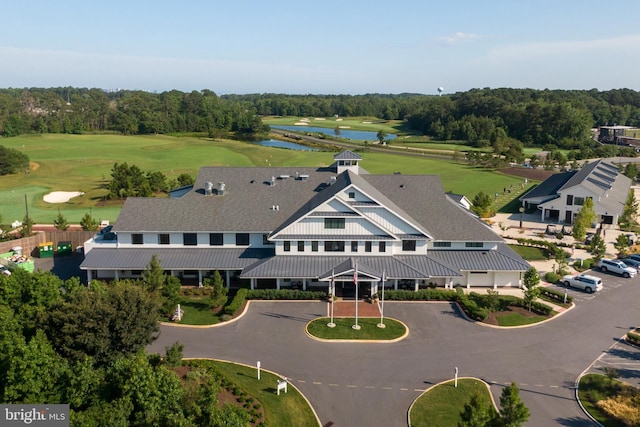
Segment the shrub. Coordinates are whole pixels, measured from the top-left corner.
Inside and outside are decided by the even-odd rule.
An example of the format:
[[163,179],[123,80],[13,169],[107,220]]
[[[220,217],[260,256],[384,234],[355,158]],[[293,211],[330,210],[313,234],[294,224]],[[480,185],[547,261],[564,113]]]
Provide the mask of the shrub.
[[557,283],[560,279],[559,275],[554,272],[547,272],[544,277],[545,281],[551,283]]
[[[564,292],[558,291],[554,289],[545,288],[541,287],[540,290],[542,295],[554,301],[557,301],[563,304],[565,296]],[[572,295],[567,295],[567,303],[571,303],[573,299]]]
[[[427,301],[431,300],[440,301],[451,301],[457,299],[457,291],[455,291],[444,289],[421,289],[417,291],[403,290],[385,290],[385,300],[392,301]],[[377,292],[378,297],[381,297],[381,292]]]
[[233,315],[241,308],[245,301],[247,296],[248,290],[244,288],[240,288],[237,292],[230,303],[224,308],[224,314]]
[[625,335],[627,336],[627,340],[634,344],[639,345],[640,345],[640,335],[632,332],[629,332]]
[[327,293],[324,291],[309,291],[285,289],[275,290],[277,289],[255,289],[248,291],[246,298],[252,300],[252,299],[259,300],[321,300],[327,298]]

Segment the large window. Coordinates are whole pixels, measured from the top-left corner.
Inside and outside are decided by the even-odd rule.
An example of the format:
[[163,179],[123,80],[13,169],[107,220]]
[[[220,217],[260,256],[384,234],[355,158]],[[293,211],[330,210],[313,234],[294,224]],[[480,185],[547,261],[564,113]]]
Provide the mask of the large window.
[[311,244],[312,252],[318,252],[318,241],[312,241]]
[[143,244],[143,234],[138,233],[134,233],[133,235],[132,233],[132,244],[141,245]]
[[416,249],[416,241],[414,240],[403,240],[402,243],[402,250],[405,251],[415,251]]
[[386,252],[386,242],[382,241],[383,242],[379,242],[379,252],[382,253]]
[[209,244],[212,246],[222,246],[223,244],[223,233],[210,233],[209,236],[209,240],[210,240]]
[[158,244],[162,245],[166,245],[170,244],[170,235],[166,233],[160,233],[162,234],[158,234]]
[[571,205],[573,204],[573,195],[567,195],[566,202],[566,204],[570,206]]
[[436,241],[432,243],[435,248],[450,248],[452,244],[450,243],[452,242],[442,241]]
[[284,240],[283,245],[284,252],[290,252],[291,248],[291,242],[289,241],[285,241]]
[[197,233],[183,233],[183,245],[188,246],[193,246],[197,245]]
[[573,198],[573,202],[575,206],[576,205],[580,206],[584,204],[584,197],[577,197],[577,196]]
[[304,252],[304,241],[298,241],[297,244],[297,248],[298,252]]
[[236,233],[236,245],[239,246],[249,246],[250,239],[249,238],[249,234],[247,233]]
[[372,252],[372,242],[370,241],[366,241],[365,244],[365,252]]
[[344,252],[345,250],[345,245],[344,241],[325,241],[324,244],[324,248],[325,252]]
[[465,245],[465,247],[470,248],[482,248],[483,246],[483,242],[466,242]]
[[325,225],[325,229],[344,229],[345,227],[345,219],[343,218],[325,218],[324,221]]

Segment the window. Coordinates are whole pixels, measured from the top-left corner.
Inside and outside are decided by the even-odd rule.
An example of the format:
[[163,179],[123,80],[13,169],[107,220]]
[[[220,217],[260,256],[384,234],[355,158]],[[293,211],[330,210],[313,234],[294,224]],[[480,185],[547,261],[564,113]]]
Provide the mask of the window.
[[324,229],[344,229],[345,227],[345,219],[343,218],[325,218],[324,221],[325,225]]
[[584,204],[584,197],[577,197],[577,196],[573,198],[573,203],[576,205],[580,206]]
[[384,242],[379,242],[379,252],[383,253],[386,252],[386,242],[382,241]]
[[298,241],[297,244],[297,248],[298,252],[304,252],[304,250],[305,244],[304,246],[304,241]]
[[132,244],[140,245],[143,244],[143,234],[135,233],[133,234],[132,235]]
[[344,241],[325,241],[324,244],[324,250],[327,252],[344,252],[345,250],[345,246]]
[[466,242],[465,245],[465,247],[470,248],[482,248],[483,246],[483,242]]
[[284,241],[283,244],[283,248],[285,252],[290,252],[291,248],[291,242],[289,241]]
[[416,241],[414,240],[403,240],[402,243],[402,250],[405,251],[415,251],[416,249]]
[[352,241],[351,244],[351,252],[358,252],[358,242],[356,241]]
[[249,234],[247,233],[237,233],[236,236],[236,245],[239,246],[249,246]]
[[267,234],[263,234],[263,245],[274,245],[274,242],[270,241],[268,238],[269,235]]
[[312,252],[318,252],[318,241],[312,241],[311,244]]
[[209,236],[209,240],[210,240],[209,244],[212,246],[222,246],[223,244],[223,233],[210,233]]
[[433,244],[434,248],[450,248],[451,246],[451,242],[439,241],[435,241]]
[[170,244],[170,235],[165,233],[161,233],[163,234],[158,234],[158,244],[162,245],[166,245]]
[[365,244],[365,252],[372,252],[372,242],[368,241],[366,241]]
[[183,233],[183,245],[188,246],[193,246],[197,245],[197,234],[195,233]]
[[567,195],[566,204],[570,206],[571,205],[573,204],[573,195]]
[[355,199],[355,192],[349,192],[348,195],[349,198],[351,199]]

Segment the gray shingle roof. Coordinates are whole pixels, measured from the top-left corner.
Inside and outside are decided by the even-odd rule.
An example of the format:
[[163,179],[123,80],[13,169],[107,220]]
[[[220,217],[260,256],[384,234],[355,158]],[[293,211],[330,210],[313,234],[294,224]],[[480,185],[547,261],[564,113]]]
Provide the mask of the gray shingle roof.
[[105,270],[144,270],[148,265],[153,255],[157,255],[163,269],[168,270],[176,269],[181,270],[209,270],[213,268],[238,270],[243,269],[262,259],[273,256],[273,249],[267,249],[235,248],[231,249],[209,248],[183,248],[179,249],[173,248],[120,248],[116,250],[109,248],[94,248],[86,254],[80,268],[84,270],[96,269]]

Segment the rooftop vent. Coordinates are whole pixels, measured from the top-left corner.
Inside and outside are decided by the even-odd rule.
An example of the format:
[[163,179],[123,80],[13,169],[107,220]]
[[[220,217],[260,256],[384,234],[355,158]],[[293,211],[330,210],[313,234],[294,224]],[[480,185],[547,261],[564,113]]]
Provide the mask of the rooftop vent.
[[276,177],[272,176],[269,184],[271,186],[275,186],[276,182],[275,183],[275,178]]
[[221,196],[224,195],[226,186],[224,182],[218,182],[217,185],[217,194]]
[[329,180],[329,185],[333,185],[336,181],[336,177],[335,176],[331,176]]
[[301,174],[300,176],[299,174],[299,178],[304,181],[308,180],[309,176],[310,175],[305,174]]
[[291,176],[289,175],[283,174],[279,176],[279,179],[284,180],[288,179]]
[[205,185],[205,195],[212,195],[213,183],[211,182],[206,182]]

